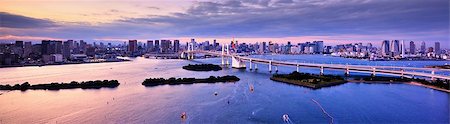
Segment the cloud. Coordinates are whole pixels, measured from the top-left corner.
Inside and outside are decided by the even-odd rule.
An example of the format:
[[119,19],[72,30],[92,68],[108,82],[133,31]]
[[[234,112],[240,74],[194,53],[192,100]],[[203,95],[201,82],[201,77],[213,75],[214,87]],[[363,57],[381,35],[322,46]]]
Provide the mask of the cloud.
[[24,16],[18,15],[13,14],[5,12],[0,12],[0,27],[13,28],[42,28],[53,27],[57,26],[55,22],[49,20],[43,19],[38,19]]
[[[129,18],[125,17],[112,22],[94,25],[84,24],[69,24],[48,30],[40,31],[25,30],[9,32],[27,36],[39,36],[65,38],[88,39],[156,39],[166,37],[235,37],[256,38],[260,37],[269,38],[300,37],[318,38],[319,41],[321,36],[327,40],[355,41],[360,40],[371,40],[376,41],[386,39],[400,39],[449,42],[449,0],[410,0],[406,1],[400,0],[227,0],[225,1],[205,1],[197,2],[185,11],[163,16],[152,14],[146,16]],[[47,20],[29,18],[24,16],[17,16],[29,20],[37,20],[42,23]],[[55,25],[51,21],[40,25]],[[120,12],[112,9],[110,12]]]

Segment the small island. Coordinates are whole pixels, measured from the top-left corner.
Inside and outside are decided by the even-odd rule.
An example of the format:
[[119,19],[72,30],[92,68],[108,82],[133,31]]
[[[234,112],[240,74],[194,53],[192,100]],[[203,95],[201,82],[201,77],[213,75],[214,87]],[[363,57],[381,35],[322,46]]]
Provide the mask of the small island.
[[217,71],[222,70],[222,67],[218,66],[220,65],[208,64],[196,64],[192,65],[190,64],[186,66],[181,67],[186,70],[197,71]]
[[29,90],[51,90],[70,89],[80,88],[83,89],[99,89],[104,87],[105,88],[114,88],[120,85],[120,83],[116,80],[106,80],[100,81],[102,80],[98,80],[94,81],[87,81],[79,82],[73,81],[69,83],[57,83],[43,84],[39,84],[31,85],[27,82],[20,84],[16,84],[12,86],[8,84],[6,85],[0,85],[0,90],[20,90],[24,91]]
[[146,86],[146,87],[150,86],[167,85],[165,84],[172,85],[186,84],[203,83],[208,83],[227,82],[235,82],[240,80],[238,77],[234,76],[226,75],[228,76],[220,76],[214,77],[216,76],[211,76],[208,78],[197,79],[195,78],[174,78],[174,77],[166,79],[162,78],[151,78],[145,79],[142,85]]
[[347,82],[346,80],[339,76],[329,75],[319,75],[304,73],[300,73],[295,71],[289,74],[274,74],[270,79],[274,81],[282,82],[297,85],[306,87],[314,89],[319,89],[325,87],[333,86],[345,83]]

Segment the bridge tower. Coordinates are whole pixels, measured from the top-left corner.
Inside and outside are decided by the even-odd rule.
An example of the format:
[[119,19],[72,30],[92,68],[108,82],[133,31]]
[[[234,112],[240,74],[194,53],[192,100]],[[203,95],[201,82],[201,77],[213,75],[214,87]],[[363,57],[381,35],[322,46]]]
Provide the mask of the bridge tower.
[[225,45],[222,45],[221,58],[221,64],[224,65],[225,65],[225,59],[224,61],[225,51]]
[[272,72],[272,61],[269,61],[269,72]]
[[190,59],[194,59],[194,55],[193,50],[194,52],[194,47],[192,43],[189,43],[188,46],[187,52],[188,51],[187,57],[188,61]]

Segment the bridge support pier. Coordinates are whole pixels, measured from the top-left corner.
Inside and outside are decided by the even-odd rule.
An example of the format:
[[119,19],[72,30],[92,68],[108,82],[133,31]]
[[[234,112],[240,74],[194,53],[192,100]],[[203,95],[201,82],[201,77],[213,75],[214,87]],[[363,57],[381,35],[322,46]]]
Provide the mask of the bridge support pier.
[[258,70],[257,64],[255,64],[255,70],[254,68],[255,71]]
[[299,65],[297,63],[296,67],[296,71],[299,72]]
[[405,70],[401,69],[401,77],[403,80],[404,76],[404,71]]
[[349,76],[350,74],[349,68],[347,64],[345,72],[345,76]]
[[322,65],[320,68],[320,75],[324,75],[324,67]]
[[272,72],[272,61],[269,61],[269,72]]
[[275,66],[275,73],[279,72],[278,71],[278,66]]
[[431,80],[434,81],[435,81],[435,77],[434,74],[435,76],[435,71],[433,69],[431,73],[432,75]]
[[371,76],[374,77],[376,76],[376,68],[372,68],[372,72]]
[[221,57],[221,65],[225,65],[225,62],[223,54]]
[[246,67],[246,65],[244,61],[240,60],[241,59],[234,57],[236,56],[232,56],[232,67],[238,69],[245,69]]
[[250,59],[249,65],[249,69],[252,70],[252,60]]

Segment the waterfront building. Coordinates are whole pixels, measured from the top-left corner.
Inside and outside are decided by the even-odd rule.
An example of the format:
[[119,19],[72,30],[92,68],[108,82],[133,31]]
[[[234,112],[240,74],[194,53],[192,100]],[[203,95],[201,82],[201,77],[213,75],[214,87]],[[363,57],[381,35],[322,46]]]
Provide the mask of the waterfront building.
[[160,47],[161,51],[159,52],[164,53],[169,53],[170,43],[171,45],[170,41],[171,42],[170,40],[161,40],[161,46],[160,44],[161,49]]
[[62,54],[62,41],[46,40],[44,40],[40,43],[42,44],[41,49],[42,56],[43,55],[58,54]]
[[160,51],[160,44],[159,40],[155,40],[154,43],[155,41],[154,48],[154,52],[155,50],[158,54]]
[[441,42],[435,42],[435,49],[434,47],[435,54],[440,55],[441,54],[440,43]]
[[137,40],[129,40],[128,49],[129,52],[136,52],[137,50]]
[[154,45],[153,40],[147,40],[147,52],[153,52],[154,50]]
[[65,41],[63,45],[63,58],[66,59],[70,59],[71,50],[71,46],[69,42],[71,41],[74,42],[71,40],[67,40],[69,41]]
[[414,41],[410,41],[410,45],[409,49],[410,47],[409,52],[411,54],[415,54],[416,48]]
[[393,56],[399,55],[400,51],[400,44],[399,40],[392,40],[390,46],[391,44],[390,49],[391,51],[389,52],[393,53],[390,55]]
[[421,43],[421,48],[420,52],[423,54],[427,53],[426,52],[426,44],[423,40]]
[[404,40],[401,41],[401,47],[400,45],[401,49],[400,52],[401,50],[401,57],[404,58],[405,56],[405,47]]
[[389,56],[390,50],[390,44],[389,40],[385,40],[383,41],[382,42],[381,50],[382,56]]
[[[176,54],[177,53],[180,51],[180,44],[179,40],[174,40],[174,45],[173,43],[174,47],[173,45],[173,50]],[[215,40],[214,41],[215,43]]]
[[323,52],[324,47],[323,43],[324,45],[323,41],[313,41],[313,44],[315,44],[314,53],[322,54]]
[[32,43],[30,42],[25,42],[24,47],[24,52],[22,56],[25,58],[29,57],[29,56],[32,52]]

